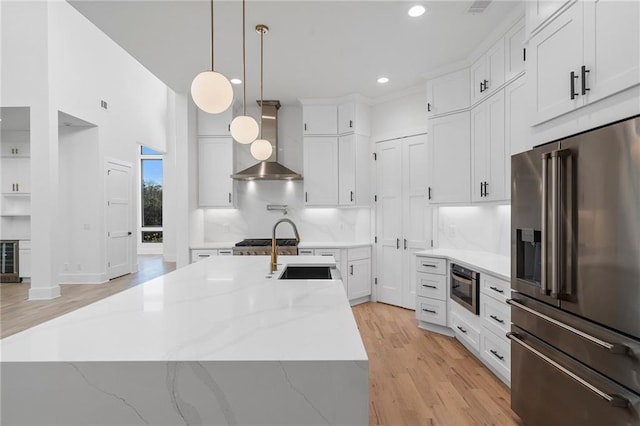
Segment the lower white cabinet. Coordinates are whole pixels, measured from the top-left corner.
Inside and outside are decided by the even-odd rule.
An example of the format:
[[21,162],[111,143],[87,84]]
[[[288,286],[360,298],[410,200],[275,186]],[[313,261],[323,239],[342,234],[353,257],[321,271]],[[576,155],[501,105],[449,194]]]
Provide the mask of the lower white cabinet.
[[480,351],[480,326],[478,318],[464,309],[455,305],[455,301],[451,300],[451,318],[450,325],[456,336],[461,342],[465,343],[468,348],[477,356]]
[[511,321],[511,310],[506,301],[510,291],[510,283],[506,281],[488,274],[481,274],[480,281],[480,314],[482,326],[481,336],[481,358],[504,383],[510,385],[510,341],[505,335],[510,331]]
[[419,321],[445,327],[447,326],[447,286],[446,263],[446,259],[417,256],[414,271],[416,275],[416,317]]
[[491,367],[498,375],[502,380],[508,383],[510,382],[511,360],[510,343],[490,332],[483,331],[481,345],[481,357],[483,362]]
[[218,249],[191,249],[191,263],[194,263],[203,260],[207,259],[213,256],[229,256],[234,254],[232,248],[222,248]]
[[19,267],[19,277],[24,279],[31,277],[31,240],[21,240],[18,245]]

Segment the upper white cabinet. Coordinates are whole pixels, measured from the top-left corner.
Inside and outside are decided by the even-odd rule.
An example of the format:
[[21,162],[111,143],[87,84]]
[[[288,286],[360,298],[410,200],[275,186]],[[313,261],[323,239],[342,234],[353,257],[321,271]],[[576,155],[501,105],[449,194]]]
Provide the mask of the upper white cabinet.
[[230,136],[230,124],[233,119],[233,107],[224,112],[219,114],[210,114],[203,111],[198,108],[197,111],[197,123],[198,135],[203,136]]
[[357,102],[348,102],[338,105],[338,134],[357,133],[363,135],[370,135],[370,106]]
[[338,160],[339,156],[338,147],[338,136],[310,136],[304,138],[303,142],[304,154],[304,190],[305,204],[308,206],[317,206],[338,205]]
[[510,181],[510,156],[529,150],[531,148],[528,144],[526,136],[526,111],[527,105],[526,80],[527,76],[523,75],[506,86],[504,91],[505,103],[505,138],[506,160],[506,173],[507,181]]
[[30,144],[28,140],[24,141],[16,142],[10,142],[0,143],[0,156],[9,158],[26,157],[30,157]]
[[465,68],[433,79],[427,82],[427,115],[430,117],[441,115],[468,108],[470,104],[469,75],[469,69]]
[[576,1],[574,0],[526,0],[526,32],[528,36],[532,35],[539,27],[549,19],[566,4],[570,1]]
[[505,200],[506,185],[505,164],[505,115],[504,92],[501,90],[471,110],[471,141],[473,157],[473,171],[472,202]]
[[466,203],[470,202],[471,162],[470,129],[470,113],[467,111],[429,120],[428,130],[429,162],[429,173],[430,171],[428,197],[431,203]]
[[30,193],[30,159],[17,157],[18,158],[2,158],[1,165],[0,180],[1,178],[0,186],[2,194],[26,194]]
[[368,205],[370,196],[369,186],[370,174],[370,145],[368,137],[358,134],[348,134],[339,136],[338,141],[338,171],[339,193],[339,204],[343,206]]
[[526,53],[524,43],[525,38],[524,17],[514,25],[504,36],[505,62],[505,81],[508,81],[514,78],[524,71],[525,65]]
[[471,104],[474,104],[492,93],[504,83],[505,79],[505,58],[504,39],[500,38],[492,47],[471,66]]
[[636,1],[624,2],[614,2],[599,0],[589,0],[572,3],[530,39],[528,68],[533,97],[533,113],[531,125],[539,124],[640,83],[640,40],[638,29],[640,18],[640,3]]
[[303,135],[334,135],[338,134],[338,112],[337,105],[333,104],[303,104]]
[[198,140],[198,174],[199,178],[198,193],[198,202],[200,207],[233,207],[235,202],[233,194],[233,181],[230,176],[233,172],[233,139],[229,137],[225,138],[219,137],[200,137]]

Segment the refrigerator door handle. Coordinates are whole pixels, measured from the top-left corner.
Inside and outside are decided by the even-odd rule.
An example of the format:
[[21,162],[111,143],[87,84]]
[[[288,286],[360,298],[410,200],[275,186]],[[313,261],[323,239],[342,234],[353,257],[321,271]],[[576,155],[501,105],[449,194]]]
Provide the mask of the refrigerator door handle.
[[541,319],[557,326],[567,331],[577,335],[586,340],[614,354],[627,355],[636,358],[638,357],[638,348],[632,348],[623,344],[615,344],[604,341],[555,319],[550,317],[522,304],[516,299],[507,299],[506,303],[514,307],[525,311]]
[[547,281],[547,232],[548,222],[547,218],[548,204],[548,192],[547,171],[548,159],[550,156],[549,152],[542,154],[542,200],[541,207],[542,205],[541,216],[541,234],[542,238],[541,251],[541,286],[540,290],[542,294],[546,295],[548,294]]
[[572,372],[545,355],[518,338],[517,333],[510,332],[506,334],[510,340],[521,346],[569,377],[604,400],[608,402],[611,406],[621,408],[627,408],[631,406],[631,402],[622,396],[613,394],[609,394],[593,385]]
[[552,181],[551,186],[551,210],[552,214],[551,221],[552,234],[551,241],[551,297],[555,298],[559,298],[560,255],[559,248],[559,224],[560,184],[559,186],[560,164],[559,151],[555,151],[551,153],[551,177]]

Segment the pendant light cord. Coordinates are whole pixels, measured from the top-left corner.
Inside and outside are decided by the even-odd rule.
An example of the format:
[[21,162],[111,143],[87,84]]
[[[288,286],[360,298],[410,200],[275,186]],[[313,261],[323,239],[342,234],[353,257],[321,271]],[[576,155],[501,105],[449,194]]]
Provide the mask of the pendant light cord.
[[246,116],[246,74],[246,53],[245,30],[245,0],[242,0],[242,45],[243,67],[243,115]]
[[214,71],[214,17],[213,4],[213,0],[211,0],[210,5],[211,26],[211,70]]
[[261,108],[260,121],[260,139],[262,139],[263,117],[263,107],[264,103],[263,98],[263,42],[264,30],[260,30],[260,47],[261,51],[260,58],[260,76],[261,74],[260,83]]

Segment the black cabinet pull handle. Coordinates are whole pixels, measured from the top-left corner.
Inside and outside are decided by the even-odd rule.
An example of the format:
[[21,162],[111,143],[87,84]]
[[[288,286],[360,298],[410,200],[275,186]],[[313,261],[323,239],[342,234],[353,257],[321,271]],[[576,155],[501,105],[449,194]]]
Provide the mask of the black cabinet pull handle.
[[424,308],[422,310],[429,313],[436,314],[438,313],[434,310],[431,310]]
[[407,239],[404,239],[404,250],[407,250]]
[[503,290],[493,286],[490,286],[489,288],[494,291],[502,294],[505,292]]
[[398,238],[397,237],[396,242],[397,242],[396,247],[398,250],[400,247],[400,239]]
[[488,196],[488,192],[487,188],[488,186],[488,182],[485,181],[484,184],[484,195],[485,197]]
[[489,86],[488,88],[488,80],[485,79],[484,82],[484,91],[488,90]]
[[308,194],[305,190],[305,202],[308,202]]
[[571,97],[570,95],[571,100],[576,99],[574,98],[579,95],[575,91],[575,80],[579,78],[578,77],[573,70],[570,74],[570,83]]
[[586,74],[590,72],[590,70],[586,69],[585,65],[584,64],[581,68],[581,76],[582,80],[581,82],[582,88],[582,92],[581,90],[582,95],[586,95],[586,92],[590,90],[591,89],[587,87]]
[[354,192],[352,191],[350,191],[350,201],[353,202],[354,200]]
[[352,128],[353,126],[353,120],[349,120],[349,128]]
[[232,201],[232,195],[229,191],[228,196],[228,202],[231,203]]
[[501,356],[498,352],[494,350],[490,350],[490,351],[494,356],[500,360],[504,360],[504,356]]
[[428,187],[428,200],[431,200],[432,196],[432,194],[431,196],[432,191],[431,187]]
[[304,130],[307,131],[307,125],[308,124],[304,123]]
[[16,191],[19,192],[19,183],[16,183]]
[[422,284],[423,287],[428,288],[436,289],[439,287],[435,286],[426,284]]
[[427,103],[427,111],[430,112],[431,112],[431,104],[429,103]]
[[483,91],[483,82],[481,82],[479,83],[480,89],[480,93],[484,92]]
[[466,334],[467,332],[467,330],[460,326],[456,326],[461,332]]
[[484,182],[480,182],[480,196],[483,197],[484,195]]
[[504,320],[503,320],[498,317],[494,315],[490,315],[491,318],[497,322],[502,323],[500,324],[504,324]]
[[353,275],[353,271],[354,269],[353,265],[350,265],[350,275],[354,276]]
[[526,48],[523,48],[523,62],[526,62]]

